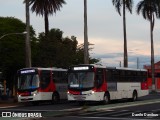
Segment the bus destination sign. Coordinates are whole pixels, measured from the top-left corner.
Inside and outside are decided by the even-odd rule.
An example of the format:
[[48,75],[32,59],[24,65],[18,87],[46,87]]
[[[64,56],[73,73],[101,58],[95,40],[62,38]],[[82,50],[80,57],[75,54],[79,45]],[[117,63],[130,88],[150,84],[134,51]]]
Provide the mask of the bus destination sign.
[[24,70],[20,72],[21,74],[34,73],[35,73],[35,70]]
[[85,66],[81,67],[73,67],[73,70],[89,70],[89,67],[88,66]]

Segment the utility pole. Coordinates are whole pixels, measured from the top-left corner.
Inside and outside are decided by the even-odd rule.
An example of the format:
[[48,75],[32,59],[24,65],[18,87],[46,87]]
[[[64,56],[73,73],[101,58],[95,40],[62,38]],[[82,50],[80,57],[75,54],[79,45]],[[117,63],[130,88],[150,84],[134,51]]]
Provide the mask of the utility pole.
[[121,67],[121,61],[119,61],[119,67]]
[[139,69],[139,58],[137,56],[137,69]]

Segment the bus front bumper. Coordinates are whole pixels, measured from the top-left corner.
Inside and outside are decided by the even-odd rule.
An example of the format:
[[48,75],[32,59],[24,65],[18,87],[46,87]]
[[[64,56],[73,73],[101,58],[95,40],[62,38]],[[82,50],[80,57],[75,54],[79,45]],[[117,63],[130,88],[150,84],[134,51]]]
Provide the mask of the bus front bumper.
[[105,92],[95,92],[91,90],[92,91],[82,92],[82,94],[78,95],[70,94],[72,93],[67,93],[68,99],[70,101],[103,101],[104,93]]
[[18,95],[18,102],[26,102],[33,101],[37,101],[41,100],[41,97],[38,93],[37,95],[25,96]]

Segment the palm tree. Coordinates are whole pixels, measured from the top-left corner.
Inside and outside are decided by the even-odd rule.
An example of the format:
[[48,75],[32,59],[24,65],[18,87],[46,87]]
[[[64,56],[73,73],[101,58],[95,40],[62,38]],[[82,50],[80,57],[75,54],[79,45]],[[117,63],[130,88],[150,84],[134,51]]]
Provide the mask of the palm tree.
[[45,34],[47,35],[49,31],[49,25],[48,16],[53,14],[54,13],[55,13],[60,10],[60,8],[63,6],[61,5],[67,3],[63,0],[29,0],[29,4],[33,6],[31,8],[32,12],[36,12],[37,15],[40,15],[44,16],[45,26]]
[[89,58],[88,45],[88,35],[87,22],[87,0],[84,0],[84,64],[89,64]]
[[126,10],[127,8],[129,12],[132,13],[133,0],[112,0],[112,2],[120,16],[121,16],[121,7],[123,7],[123,24],[124,38],[124,67],[128,67],[128,61],[127,46],[127,42],[126,27]]
[[139,16],[140,12],[144,18],[145,19],[149,20],[150,24],[150,31],[151,47],[151,64],[152,80],[152,91],[155,91],[155,79],[154,74],[155,70],[154,65],[154,49],[153,36],[153,32],[155,19],[155,15],[158,18],[160,18],[160,8],[159,4],[160,6],[160,1],[158,0],[141,0],[137,5],[137,6],[136,10]]
[[25,1],[26,9],[26,31],[27,31],[25,43],[25,57],[26,55],[25,59],[26,63],[26,67],[31,67],[31,53],[30,38],[30,21],[29,6],[29,0],[25,0],[24,3]]

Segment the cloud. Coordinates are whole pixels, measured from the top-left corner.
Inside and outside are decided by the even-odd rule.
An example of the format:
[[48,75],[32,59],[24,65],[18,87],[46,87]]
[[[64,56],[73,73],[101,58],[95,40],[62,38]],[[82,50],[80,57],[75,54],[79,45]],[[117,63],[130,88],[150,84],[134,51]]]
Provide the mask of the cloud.
[[[99,58],[101,60],[100,63],[107,66],[112,66],[117,67],[121,65],[123,68],[123,53],[119,52],[121,53],[114,53],[100,54],[96,54],[92,55],[92,57],[97,58]],[[144,65],[150,65],[150,61],[151,57],[148,55],[143,55],[129,54],[128,57],[128,66],[132,68],[137,68],[137,64],[138,66],[138,68],[143,68]],[[155,63],[159,61],[160,57],[160,55],[156,55],[158,56],[155,56]]]
[[110,58],[108,59],[113,58],[118,58],[123,56],[123,53],[108,53],[104,54],[95,54],[91,56],[94,57],[102,59],[102,58],[106,59]]
[[[116,10],[111,1],[107,0],[100,0],[102,1],[94,0],[88,0],[88,39],[90,43],[95,45],[89,46],[94,48],[90,53],[92,57],[100,58],[102,63],[108,65],[119,66],[120,60],[123,64],[123,17],[118,15]],[[132,16],[127,10],[126,15],[127,39],[128,48],[128,52],[129,66],[134,67],[136,66],[136,61],[138,57],[139,59],[140,65],[145,64],[150,64],[150,26],[149,21],[143,19],[142,15],[137,15],[135,12],[135,7],[139,0],[135,0],[134,5],[133,12]],[[59,28],[64,32],[64,36],[71,36],[73,35],[77,37],[79,44],[83,43],[84,35],[84,31],[83,4],[83,0],[66,0],[67,4],[62,7],[62,9],[52,16],[49,17],[49,28]],[[0,11],[0,15],[5,17],[8,16],[12,16],[20,19],[25,23],[25,6],[22,1],[18,0],[6,0],[1,2],[0,6],[3,11]],[[154,35],[155,61],[158,61],[160,53],[160,22],[156,18],[155,23]],[[34,13],[30,12],[30,22],[33,27],[37,33],[44,31],[44,18],[38,16]]]

